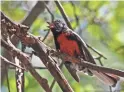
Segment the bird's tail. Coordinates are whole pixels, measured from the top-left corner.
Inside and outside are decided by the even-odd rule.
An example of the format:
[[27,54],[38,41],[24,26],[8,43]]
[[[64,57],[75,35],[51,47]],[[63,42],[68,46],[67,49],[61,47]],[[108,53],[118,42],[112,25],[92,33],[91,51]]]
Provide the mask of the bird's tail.
[[116,86],[117,82],[120,78],[118,76],[106,73],[99,72],[92,70],[90,70],[97,78],[105,84],[108,84],[110,86]]

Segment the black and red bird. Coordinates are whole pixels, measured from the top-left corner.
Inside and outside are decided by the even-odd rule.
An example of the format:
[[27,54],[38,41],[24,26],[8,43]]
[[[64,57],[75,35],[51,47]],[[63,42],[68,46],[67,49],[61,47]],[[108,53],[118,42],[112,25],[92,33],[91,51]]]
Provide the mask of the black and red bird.
[[[62,52],[74,57],[79,57],[84,60],[91,63],[96,64],[95,61],[92,56],[88,50],[86,45],[84,41],[74,32],[69,28],[61,21],[60,20],[56,20],[56,21],[51,22],[53,23],[48,22],[49,26],[48,26],[52,32],[53,34],[56,47],[56,49],[61,51]],[[90,69],[84,68],[84,71],[88,73],[90,75],[94,75],[99,79],[106,84],[110,85],[111,86],[116,85],[117,82],[119,78],[116,76],[105,73],[95,71]],[[71,74],[75,80],[79,82],[79,78],[76,72],[77,72],[77,68],[74,67],[74,64],[78,62],[70,61],[66,61],[65,64],[66,67]]]

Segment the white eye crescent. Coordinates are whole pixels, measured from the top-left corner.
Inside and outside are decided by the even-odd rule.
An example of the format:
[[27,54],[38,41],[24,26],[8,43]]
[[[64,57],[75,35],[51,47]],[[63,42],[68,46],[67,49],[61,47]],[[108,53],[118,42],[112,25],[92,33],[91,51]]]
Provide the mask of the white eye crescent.
[[59,32],[62,30],[60,29],[55,30],[58,32]]

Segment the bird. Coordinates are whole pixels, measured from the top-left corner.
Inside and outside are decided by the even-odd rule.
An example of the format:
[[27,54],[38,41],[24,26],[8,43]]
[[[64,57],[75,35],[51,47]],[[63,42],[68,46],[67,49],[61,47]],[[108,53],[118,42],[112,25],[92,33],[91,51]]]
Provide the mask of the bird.
[[[56,48],[56,50],[57,50],[64,53],[76,58],[80,58],[85,61],[88,62],[89,62],[93,64],[97,64],[96,63],[93,57],[89,51],[86,44],[81,37],[66,25],[63,21],[59,20],[56,20],[52,22],[46,22],[48,23],[48,27],[51,31],[53,35]],[[84,67],[83,70],[86,73],[91,76],[94,75],[102,82],[105,84],[106,84],[110,86],[115,86],[117,83],[119,79],[119,77],[115,75],[111,75],[111,74],[99,72],[91,69],[88,69]],[[81,70],[74,65],[77,63],[82,61],[73,62],[75,61],[65,61],[64,65],[65,65],[67,69],[75,80],[78,82],[80,81],[80,79],[77,73],[77,71],[79,71]]]

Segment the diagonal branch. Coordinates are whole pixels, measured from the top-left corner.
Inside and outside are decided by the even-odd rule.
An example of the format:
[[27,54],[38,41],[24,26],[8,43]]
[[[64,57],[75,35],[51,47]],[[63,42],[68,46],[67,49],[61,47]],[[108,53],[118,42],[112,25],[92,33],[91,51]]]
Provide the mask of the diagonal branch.
[[[45,5],[44,7],[43,1],[38,1],[36,4],[25,17],[23,21],[20,23],[27,25],[27,26],[31,26],[36,19],[40,13],[42,13],[45,9]],[[4,51],[3,56],[5,57],[10,61],[12,61],[12,59],[11,55],[4,50],[3,53]],[[13,36],[11,40],[14,45],[16,46],[18,44],[19,40],[18,41],[17,37]],[[3,83],[4,79],[5,72],[3,71],[5,70],[2,70],[1,75],[1,83]],[[1,62],[3,66],[5,66],[4,62]],[[48,2],[47,0],[46,3]]]
[[52,52],[52,56],[58,57],[62,59],[63,60],[65,60],[66,57],[66,60],[77,62],[75,61],[81,61],[81,63],[76,63],[80,66],[78,67],[82,67],[82,69],[85,67],[90,69],[95,70],[99,72],[109,73],[112,74],[117,75],[123,77],[124,77],[124,71],[119,70],[110,68],[108,68],[101,66],[96,65],[86,61],[84,61],[78,58],[72,57],[64,53],[53,51]]
[[27,69],[28,71],[29,69],[29,71],[32,75],[39,83],[41,86],[42,88],[43,86],[43,89],[47,92],[51,92],[50,87],[49,89],[48,83],[46,79],[41,77],[35,70],[32,66],[29,60],[29,59],[26,54],[25,54],[13,46],[12,47],[12,43],[11,45],[6,42],[2,39],[1,41],[1,45],[9,51],[10,51],[10,52],[13,56],[17,56],[18,59],[24,64]]
[[56,4],[62,15],[66,23],[70,29],[73,29],[69,21],[69,19],[64,10],[64,9],[61,4],[60,1],[56,0],[58,1],[55,1]]

